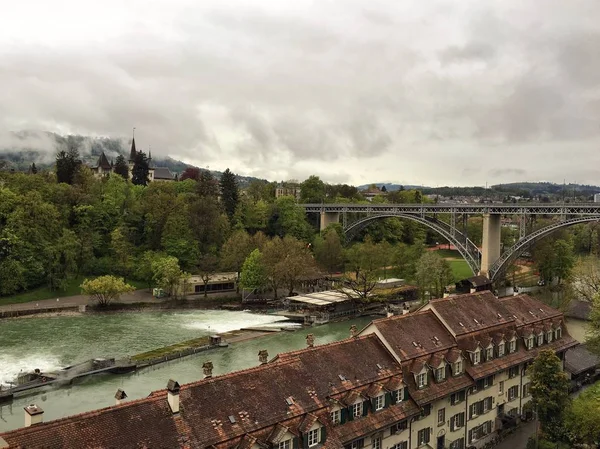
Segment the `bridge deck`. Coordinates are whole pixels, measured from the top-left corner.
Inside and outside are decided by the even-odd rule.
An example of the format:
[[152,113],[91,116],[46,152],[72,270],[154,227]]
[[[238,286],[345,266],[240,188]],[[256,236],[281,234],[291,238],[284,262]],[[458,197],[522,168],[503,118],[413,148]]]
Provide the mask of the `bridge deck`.
[[334,213],[338,212],[355,213],[401,213],[418,214],[444,213],[485,214],[483,213],[510,215],[514,214],[537,215],[600,215],[600,203],[500,203],[467,204],[459,203],[429,204],[381,204],[359,203],[333,204],[300,204],[308,212],[323,212]]

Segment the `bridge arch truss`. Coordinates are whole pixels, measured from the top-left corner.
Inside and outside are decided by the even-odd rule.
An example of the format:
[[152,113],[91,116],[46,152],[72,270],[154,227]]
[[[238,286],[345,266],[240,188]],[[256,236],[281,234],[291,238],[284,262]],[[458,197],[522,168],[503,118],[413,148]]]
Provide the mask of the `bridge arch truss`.
[[386,218],[402,218],[411,220],[426,226],[440,234],[457,249],[469,266],[474,274],[478,274],[481,260],[481,254],[479,248],[466,236],[455,227],[433,217],[420,214],[413,214],[407,213],[394,212],[390,213],[380,213],[362,218],[344,227],[347,239],[350,239],[367,226],[374,220]]
[[596,221],[600,221],[600,216],[582,216],[556,222],[533,232],[521,238],[511,247],[503,252],[499,259],[490,267],[489,273],[489,277],[492,281],[497,280],[512,263],[532,245],[543,238],[560,229],[582,223]]

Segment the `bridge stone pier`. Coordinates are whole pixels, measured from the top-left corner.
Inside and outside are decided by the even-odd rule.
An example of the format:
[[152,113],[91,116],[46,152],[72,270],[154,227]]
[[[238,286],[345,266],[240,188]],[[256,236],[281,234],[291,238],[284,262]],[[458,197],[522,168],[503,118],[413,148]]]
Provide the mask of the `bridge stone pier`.
[[340,213],[338,212],[329,212],[321,211],[320,214],[320,231],[322,231],[327,228],[330,224],[335,223],[339,223],[340,221]]
[[481,264],[479,274],[488,276],[491,267],[501,256],[501,214],[495,214],[485,213],[483,216],[483,230],[481,256]]

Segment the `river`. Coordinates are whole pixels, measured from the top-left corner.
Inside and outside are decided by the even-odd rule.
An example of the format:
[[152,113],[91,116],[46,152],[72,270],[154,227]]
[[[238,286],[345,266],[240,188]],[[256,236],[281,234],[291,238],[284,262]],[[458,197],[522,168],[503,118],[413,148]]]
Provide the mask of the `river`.
[[[27,371],[37,368],[47,371],[92,358],[125,356],[209,334],[235,330],[243,327],[271,325],[279,327],[291,324],[275,316],[242,312],[218,311],[182,311],[178,312],[156,312],[48,317],[0,321],[0,382],[14,379],[20,370]],[[323,344],[348,337],[350,324],[355,324],[360,328],[370,322],[369,317],[291,332],[283,332],[233,344],[229,347],[216,349],[126,375],[102,375],[78,380],[73,386],[36,392],[26,396],[17,397],[11,404],[0,404],[0,431],[21,427],[24,423],[24,406],[34,402],[43,408],[45,421],[112,405],[115,401],[114,394],[119,388],[125,391],[129,400],[145,397],[152,391],[164,388],[171,377],[181,383],[188,383],[202,378],[202,364],[210,359],[214,366],[213,374],[217,375],[258,365],[258,350],[268,349],[270,359],[278,353],[306,347],[305,337],[309,333],[315,334],[315,344]]]

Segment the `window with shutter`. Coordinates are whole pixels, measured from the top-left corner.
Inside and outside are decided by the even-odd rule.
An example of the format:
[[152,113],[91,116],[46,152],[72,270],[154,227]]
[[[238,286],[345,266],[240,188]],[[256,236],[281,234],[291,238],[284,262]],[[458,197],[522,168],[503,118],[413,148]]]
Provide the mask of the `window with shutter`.
[[341,412],[340,410],[336,410],[331,412],[331,419],[333,424],[340,424],[341,420]]
[[439,410],[438,409],[437,420],[438,425],[443,425],[445,422],[445,408],[443,408]]
[[279,442],[278,446],[278,449],[292,449],[292,440],[290,439],[289,439]]
[[320,437],[319,439],[320,429],[318,428],[309,431],[307,437],[307,447],[311,447],[315,446],[320,443]]
[[362,408],[362,403],[361,402],[353,404],[352,409],[352,417],[354,418],[359,417],[361,416],[363,411]]
[[384,408],[384,402],[385,398],[384,395],[381,395],[376,397],[374,403],[375,407],[373,408],[377,411],[380,410]]

